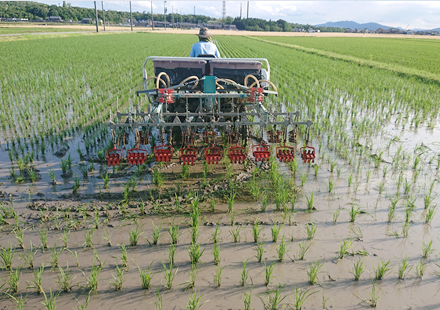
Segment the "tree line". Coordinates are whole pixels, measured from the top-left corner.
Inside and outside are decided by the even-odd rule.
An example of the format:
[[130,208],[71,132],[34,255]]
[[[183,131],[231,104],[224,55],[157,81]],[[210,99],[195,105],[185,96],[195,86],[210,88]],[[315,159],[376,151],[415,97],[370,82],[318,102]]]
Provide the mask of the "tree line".
[[[27,18],[30,20],[35,20],[39,18],[45,19],[50,16],[59,16],[64,20],[80,21],[85,18],[95,19],[95,13],[94,9],[75,7],[63,0],[62,6],[50,5],[29,1],[0,1],[0,13],[3,18]],[[294,23],[288,23],[287,21],[280,19],[276,21],[253,18],[242,18],[238,17],[234,18],[228,16],[223,23],[236,25],[237,29],[241,30],[258,31],[274,31],[283,32],[298,31],[302,29],[306,31],[310,28],[315,29],[319,29],[324,32],[344,32],[345,28],[329,27],[318,27]],[[195,15],[189,14],[183,15],[175,13],[176,14],[154,14],[153,19],[157,21],[162,21],[165,19],[169,22],[200,23],[206,23],[209,21],[222,21],[218,19],[202,15]],[[130,18],[130,13],[121,11],[105,10],[105,21],[112,24],[119,24]],[[151,13],[143,12],[132,12],[133,20],[151,20]],[[98,18],[103,19],[102,11],[98,9]]]

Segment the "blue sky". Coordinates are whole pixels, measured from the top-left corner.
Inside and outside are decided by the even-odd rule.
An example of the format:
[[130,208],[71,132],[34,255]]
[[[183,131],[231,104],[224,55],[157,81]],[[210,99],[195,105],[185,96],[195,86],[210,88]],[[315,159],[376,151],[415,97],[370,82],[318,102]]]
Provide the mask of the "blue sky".
[[[388,26],[412,29],[416,28],[431,29],[440,27],[440,1],[277,1],[267,0],[265,1],[250,1],[249,17],[277,20],[282,19],[292,22],[315,25],[331,21],[352,20],[359,23],[374,22],[380,23]],[[206,15],[219,18],[222,16],[222,1],[167,1],[166,6],[169,14],[172,11],[184,14],[192,14],[195,6],[196,14]],[[242,7],[242,16],[246,18],[247,1],[226,1],[226,15],[234,17],[240,16],[240,3]],[[104,1],[105,9],[129,11],[129,1]],[[140,12],[150,12],[151,1],[132,1],[132,10]],[[66,1],[75,6],[93,8],[93,1]],[[153,1],[153,12],[163,13],[164,1]],[[37,1],[49,4],[61,4],[63,1]],[[101,1],[98,1],[98,7],[101,8]]]

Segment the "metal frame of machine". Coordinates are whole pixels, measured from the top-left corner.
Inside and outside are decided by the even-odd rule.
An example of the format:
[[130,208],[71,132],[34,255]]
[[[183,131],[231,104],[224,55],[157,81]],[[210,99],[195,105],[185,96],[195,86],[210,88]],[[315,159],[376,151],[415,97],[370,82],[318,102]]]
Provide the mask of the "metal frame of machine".
[[[294,147],[286,145],[287,139],[296,143],[297,128],[301,125],[307,126],[306,146],[300,149],[301,158],[306,162],[313,162],[315,157],[315,149],[308,146],[308,133],[312,124],[311,120],[299,121],[299,112],[273,112],[266,109],[263,104],[266,95],[278,95],[276,87],[270,80],[270,65],[266,58],[228,58],[220,59],[208,57],[165,57],[149,56],[143,64],[143,81],[137,91],[137,95],[146,95],[150,102],[147,111],[140,111],[137,106],[126,113],[116,112],[116,123],[110,121],[108,125],[112,131],[114,139],[114,148],[107,152],[108,165],[119,165],[122,159],[122,151],[117,147],[121,141],[126,145],[130,132],[135,132],[136,148],[127,151],[127,162],[133,165],[143,164],[147,157],[146,150],[141,149],[139,145],[148,143],[148,137],[153,127],[159,129],[159,139],[162,145],[157,145],[152,148],[156,161],[170,161],[173,154],[172,139],[172,131],[177,128],[181,128],[182,146],[179,156],[183,164],[194,164],[199,155],[195,142],[196,135],[205,145],[204,159],[211,164],[217,164],[224,154],[214,145],[219,132],[224,132],[228,142],[236,145],[230,147],[227,154],[232,162],[243,163],[250,126],[260,126],[260,141],[263,140],[263,134],[269,125],[272,129],[268,133],[269,143],[281,143],[280,134],[284,136],[284,144],[276,148],[277,157],[280,161],[287,162],[294,159]],[[270,153],[270,145],[263,143],[252,146],[252,153],[256,161],[268,160]],[[148,76],[146,67],[151,59],[156,75]],[[156,87],[149,89],[147,84],[152,79]],[[238,145],[240,136],[244,142],[242,147]],[[165,136],[166,129],[170,132],[167,142]],[[217,77],[218,72],[225,76]],[[260,67],[264,62],[266,69]],[[247,85],[249,80],[253,81],[251,85]],[[285,130],[276,130],[277,126]]]

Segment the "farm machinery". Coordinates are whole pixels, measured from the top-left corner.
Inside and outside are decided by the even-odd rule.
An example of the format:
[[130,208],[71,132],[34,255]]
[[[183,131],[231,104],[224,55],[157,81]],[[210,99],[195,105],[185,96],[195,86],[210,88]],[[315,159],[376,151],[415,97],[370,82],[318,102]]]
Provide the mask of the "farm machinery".
[[[298,126],[306,125],[305,145],[298,149],[303,162],[315,162],[315,149],[307,144],[312,121],[299,121],[299,112],[275,112],[265,108],[264,103],[266,97],[270,95],[278,96],[277,88],[270,80],[270,65],[266,59],[252,58],[212,58],[210,54],[195,58],[181,57],[148,57],[143,64],[143,81],[137,90],[137,96],[146,95],[149,101],[146,111],[141,111],[138,106],[134,107],[127,113],[116,112],[115,122],[109,121],[113,139],[113,148],[107,151],[107,162],[109,166],[118,166],[125,160],[132,165],[142,165],[150,155],[158,162],[170,162],[178,149],[177,156],[183,165],[192,165],[201,158],[209,164],[218,164],[225,155],[232,163],[243,163],[251,154],[257,162],[268,161],[275,143],[275,154],[280,162],[291,162],[295,156],[295,146],[289,146],[288,142],[296,145]],[[154,75],[149,76],[146,69],[152,64]],[[134,148],[127,148],[130,143]]]

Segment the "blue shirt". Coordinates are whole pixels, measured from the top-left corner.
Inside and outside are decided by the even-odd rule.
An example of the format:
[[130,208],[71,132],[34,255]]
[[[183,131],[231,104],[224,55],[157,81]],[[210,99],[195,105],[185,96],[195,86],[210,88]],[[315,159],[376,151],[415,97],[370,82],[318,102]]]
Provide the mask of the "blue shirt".
[[199,41],[193,45],[191,50],[190,57],[196,57],[201,54],[210,54],[214,55],[218,58],[220,58],[220,55],[218,50],[215,44],[211,43],[212,42]]

